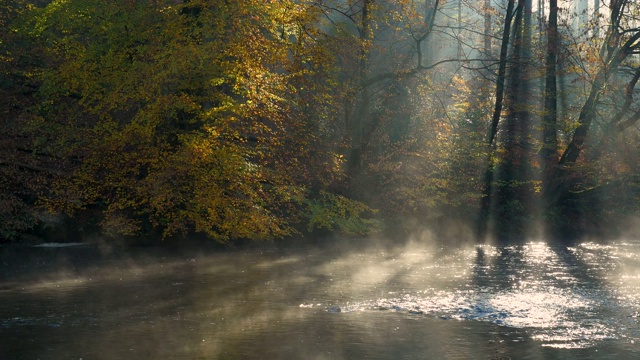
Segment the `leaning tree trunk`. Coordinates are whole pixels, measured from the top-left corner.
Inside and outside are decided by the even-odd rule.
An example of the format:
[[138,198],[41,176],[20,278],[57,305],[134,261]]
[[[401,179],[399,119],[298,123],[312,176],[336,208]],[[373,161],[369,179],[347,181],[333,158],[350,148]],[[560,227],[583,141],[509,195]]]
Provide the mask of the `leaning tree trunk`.
[[504,90],[506,78],[508,49],[510,38],[512,21],[514,14],[515,0],[509,0],[506,11],[499,58],[499,67],[496,81],[495,100],[487,144],[489,149],[488,153],[487,166],[484,176],[482,197],[480,207],[480,211],[477,222],[477,237],[480,241],[484,240],[487,235],[489,227],[492,200],[494,171],[494,165],[492,159],[494,155],[496,137],[504,103]]

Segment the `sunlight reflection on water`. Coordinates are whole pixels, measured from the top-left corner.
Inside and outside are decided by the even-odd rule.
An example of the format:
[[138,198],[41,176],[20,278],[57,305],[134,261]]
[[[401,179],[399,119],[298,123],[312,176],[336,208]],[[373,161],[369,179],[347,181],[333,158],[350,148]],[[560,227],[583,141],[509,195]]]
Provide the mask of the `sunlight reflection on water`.
[[[389,293],[387,297],[350,304],[340,311],[393,311],[415,316],[432,316],[443,320],[482,321],[509,328],[525,329],[531,337],[547,347],[562,348],[585,348],[607,339],[622,339],[632,344],[640,340],[638,325],[640,287],[639,247],[637,243],[622,243],[616,246],[585,243],[572,248],[553,247],[541,242],[534,242],[519,246],[499,247],[484,245],[474,247],[476,252],[467,250],[445,258],[431,258],[435,263],[430,268],[413,263],[424,271],[421,278],[428,290]],[[461,271],[469,276],[460,277]],[[458,284],[451,289],[452,282]]]

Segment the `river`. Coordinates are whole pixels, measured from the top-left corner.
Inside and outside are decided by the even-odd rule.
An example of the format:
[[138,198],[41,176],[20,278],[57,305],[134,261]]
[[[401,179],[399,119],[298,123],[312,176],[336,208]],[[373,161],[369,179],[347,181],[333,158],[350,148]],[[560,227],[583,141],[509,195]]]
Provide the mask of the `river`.
[[206,249],[155,247],[107,249],[91,245],[30,247],[0,246],[0,359],[378,359],[640,359],[640,241],[629,240],[600,244],[591,241],[571,246],[553,246],[540,242],[498,247],[486,245],[447,247],[410,242],[395,246],[365,241],[344,241],[330,245],[282,246],[267,244],[237,249]]

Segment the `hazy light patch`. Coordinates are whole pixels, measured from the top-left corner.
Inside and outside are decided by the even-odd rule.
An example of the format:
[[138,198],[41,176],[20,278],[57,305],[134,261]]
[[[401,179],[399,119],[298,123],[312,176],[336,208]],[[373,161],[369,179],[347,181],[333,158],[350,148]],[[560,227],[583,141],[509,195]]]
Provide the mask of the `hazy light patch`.
[[524,250],[524,256],[526,260],[535,264],[543,264],[557,259],[557,256],[551,249],[548,245],[542,242],[535,242],[527,244]]
[[235,268],[232,264],[212,264],[209,263],[199,266],[195,269],[196,274],[208,274],[224,272],[231,272],[236,269]]
[[82,246],[87,244],[80,242],[71,242],[69,243],[44,243],[36,245],[31,246],[33,247],[40,248],[58,248],[67,247]]
[[304,260],[301,256],[290,256],[282,258],[266,261],[262,261],[254,266],[261,269],[270,269],[276,267],[284,266],[298,263]]
[[58,291],[69,291],[84,287],[92,286],[96,283],[107,283],[111,284],[124,283],[149,276],[156,275],[170,274],[180,268],[187,266],[194,266],[195,262],[194,258],[188,258],[183,260],[175,260],[171,261],[143,263],[130,261],[108,268],[100,267],[84,269],[82,273],[70,268],[58,270],[29,282],[15,283],[7,283],[6,291],[36,292],[53,290]]
[[26,285],[20,288],[24,291],[30,292],[45,291],[55,289],[63,289],[79,287],[87,284],[92,281],[92,278],[86,277],[73,277],[69,276],[64,278],[55,280],[38,282],[33,284]]
[[[378,256],[365,255],[352,253],[326,264],[322,264],[317,270],[320,274],[324,274],[332,281],[335,274],[347,274],[348,278],[342,278],[342,280],[357,284],[361,286],[373,285],[385,282],[397,272],[400,271],[400,264],[393,256],[382,253]],[[341,283],[336,286],[344,285]]]
[[488,257],[494,257],[499,256],[499,251],[498,247],[491,245],[486,244],[482,244],[480,245],[476,245],[476,249],[483,251],[483,254]]
[[621,265],[621,270],[622,274],[627,275],[636,276],[640,276],[640,246],[635,246],[627,245],[623,247],[625,248],[618,249],[615,253],[622,266]]
[[361,252],[349,252],[328,263],[322,264],[314,270],[334,280],[336,274],[341,274],[340,279],[332,283],[333,287],[344,293],[362,293],[371,292],[380,294],[382,288],[390,291],[427,284],[435,278],[451,279],[455,276],[465,276],[469,273],[467,268],[459,268],[460,263],[457,259],[453,261],[443,261],[447,256],[437,256],[438,249],[427,247],[427,249],[421,248],[413,242],[408,245],[390,249],[380,249]]

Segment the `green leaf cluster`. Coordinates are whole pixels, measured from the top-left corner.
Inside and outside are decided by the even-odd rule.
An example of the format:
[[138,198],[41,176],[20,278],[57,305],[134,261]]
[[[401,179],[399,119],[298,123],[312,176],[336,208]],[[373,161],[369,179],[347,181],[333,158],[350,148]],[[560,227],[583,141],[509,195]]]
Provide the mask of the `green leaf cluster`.
[[343,196],[322,191],[317,198],[309,199],[307,203],[308,209],[307,215],[308,221],[308,231],[320,230],[337,231],[343,235],[348,236],[363,236],[379,232],[383,230],[384,226],[382,221],[373,216],[378,212],[363,203]]

